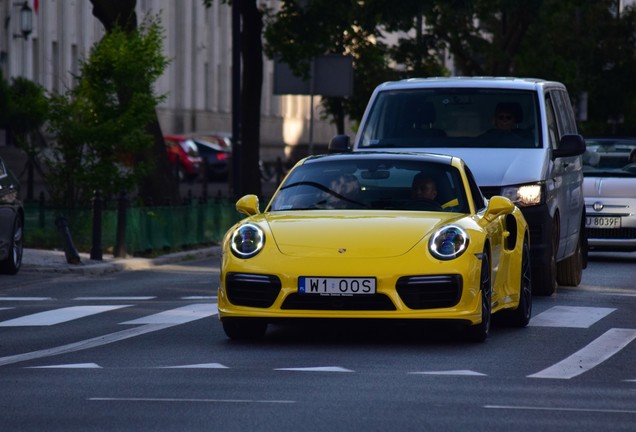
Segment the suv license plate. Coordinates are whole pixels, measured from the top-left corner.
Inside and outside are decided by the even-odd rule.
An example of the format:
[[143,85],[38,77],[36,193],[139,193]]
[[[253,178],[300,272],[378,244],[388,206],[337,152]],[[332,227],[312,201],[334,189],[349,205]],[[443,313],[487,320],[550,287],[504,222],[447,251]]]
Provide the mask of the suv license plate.
[[586,217],[586,228],[621,228],[621,217],[596,216]]
[[310,294],[331,295],[335,296],[342,295],[362,295],[375,294],[376,290],[376,282],[375,278],[350,278],[316,277],[299,277],[298,282],[298,292],[301,294]]

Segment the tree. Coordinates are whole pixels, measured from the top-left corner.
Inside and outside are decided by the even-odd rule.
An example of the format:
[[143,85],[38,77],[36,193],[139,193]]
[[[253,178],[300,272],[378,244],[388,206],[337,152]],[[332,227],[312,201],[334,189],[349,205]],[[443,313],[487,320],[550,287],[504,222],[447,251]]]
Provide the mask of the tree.
[[[342,98],[326,97],[321,100],[326,116],[331,116],[339,134],[344,133],[345,116],[355,120],[360,120],[367,102],[374,88],[383,81],[398,79],[407,75],[440,75],[444,72],[437,58],[432,39],[422,37],[422,1],[413,0],[390,3],[382,1],[370,1],[362,2],[355,0],[336,2],[325,0],[314,0],[302,2],[295,0],[283,0],[280,9],[268,11],[265,32],[267,55],[288,64],[296,76],[308,78],[312,58],[328,53],[349,54],[354,57],[354,91],[352,97]],[[396,49],[392,49],[383,42],[383,23],[390,22],[389,30],[412,30],[419,20],[419,39],[414,43],[409,39],[403,39]],[[396,60],[407,67],[401,71],[391,66]]]
[[[52,95],[49,128],[55,138],[52,148],[54,157],[48,161],[50,171],[48,181],[52,187],[52,197],[61,206],[72,208],[79,202],[87,202],[92,196],[94,190],[99,190],[107,197],[112,197],[122,191],[130,190],[154,168],[152,161],[146,161],[139,157],[152,147],[152,138],[146,131],[147,125],[156,117],[155,107],[164,97],[154,95],[151,90],[152,84],[165,70],[168,61],[161,55],[162,31],[157,21],[150,20],[132,34],[115,27],[92,48],[88,59],[80,62],[78,85],[65,93]],[[128,80],[124,93],[120,83]]]
[[[153,139],[153,145],[141,153],[135,155],[135,162],[147,161],[151,167],[139,182],[139,195],[147,203],[179,202],[179,189],[176,181],[165,173],[171,172],[162,132],[156,113],[146,126],[146,131]],[[138,30],[137,18],[135,12],[136,0],[90,0],[93,6],[93,14],[103,25],[108,34],[118,28],[131,37],[134,37]],[[133,86],[133,80],[121,75],[119,80],[114,82],[117,96],[122,105],[127,104],[136,90]],[[151,88],[146,89],[150,92]]]

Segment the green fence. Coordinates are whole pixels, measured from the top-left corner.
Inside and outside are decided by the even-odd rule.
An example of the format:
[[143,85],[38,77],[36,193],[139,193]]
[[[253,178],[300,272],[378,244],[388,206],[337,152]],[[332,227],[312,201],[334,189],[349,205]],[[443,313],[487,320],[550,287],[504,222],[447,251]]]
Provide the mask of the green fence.
[[[180,250],[208,244],[220,243],[225,232],[236,222],[244,217],[235,210],[235,203],[224,199],[200,202],[179,206],[147,207],[129,207],[126,211],[125,245],[128,254],[137,255],[151,254],[168,250]],[[25,246],[36,248],[51,248],[63,249],[63,241],[56,224],[57,217],[62,216],[67,220],[73,242],[79,252],[88,252],[92,249],[93,212],[91,208],[64,210],[47,208],[37,203],[26,203],[25,208]],[[112,253],[116,244],[117,222],[117,208],[105,208],[102,212],[101,247],[104,253]]]

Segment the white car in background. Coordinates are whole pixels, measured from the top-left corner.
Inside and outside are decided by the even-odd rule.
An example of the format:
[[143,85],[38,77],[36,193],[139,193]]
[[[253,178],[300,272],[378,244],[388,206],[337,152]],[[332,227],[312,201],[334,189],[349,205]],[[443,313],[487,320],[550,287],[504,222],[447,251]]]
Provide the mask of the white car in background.
[[586,211],[586,224],[589,249],[600,251],[636,251],[636,138],[588,138],[586,141],[587,149],[584,155],[584,192]]

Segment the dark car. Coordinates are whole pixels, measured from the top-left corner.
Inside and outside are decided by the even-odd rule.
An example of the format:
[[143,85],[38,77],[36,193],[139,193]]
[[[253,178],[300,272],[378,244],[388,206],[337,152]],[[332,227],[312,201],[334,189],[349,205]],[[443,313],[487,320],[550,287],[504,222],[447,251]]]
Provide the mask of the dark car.
[[16,274],[20,268],[22,261],[23,245],[24,210],[19,197],[19,183],[16,178],[0,158],[0,273],[7,274]]
[[166,135],[164,138],[169,159],[170,165],[176,170],[179,180],[184,181],[193,181],[199,176],[202,161],[197,147],[193,140],[189,137],[184,135]]
[[225,180],[228,176],[232,152],[231,140],[228,134],[217,133],[219,134],[209,134],[193,135],[192,138],[196,145],[203,161],[205,169],[205,173],[208,180]]

